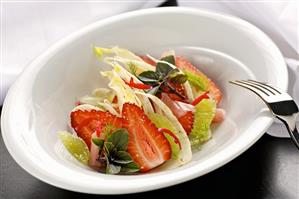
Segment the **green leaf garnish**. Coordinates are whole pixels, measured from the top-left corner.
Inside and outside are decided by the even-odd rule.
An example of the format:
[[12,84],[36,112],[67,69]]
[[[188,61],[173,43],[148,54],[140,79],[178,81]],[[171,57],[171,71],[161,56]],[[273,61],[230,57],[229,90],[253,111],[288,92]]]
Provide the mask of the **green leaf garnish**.
[[160,59],[163,61],[165,61],[173,65],[175,65],[175,57],[173,55],[170,55],[166,56]]
[[104,140],[103,139],[95,138],[97,137],[93,138],[92,137],[92,142],[99,147],[100,150],[102,150],[104,144]]
[[138,79],[144,83],[149,84],[153,83],[157,83],[158,79],[159,81],[160,76],[159,74],[153,71],[145,71],[141,73],[140,73],[138,77]]
[[171,80],[171,81],[175,83],[182,84],[186,82],[187,80],[187,76],[184,74],[178,74],[169,80]]
[[125,151],[117,151],[115,155],[115,158],[117,158],[112,161],[120,164],[128,164],[132,162],[133,162],[133,161],[129,153]]
[[117,129],[110,134],[108,136],[106,141],[103,140],[98,138],[93,138],[92,141],[98,146],[103,148],[100,152],[100,161],[104,161],[104,166],[106,162],[106,165],[105,172],[109,174],[116,174],[120,172],[130,173],[139,171],[139,166],[134,162],[132,158],[128,152],[126,152],[129,138],[128,133],[126,129],[120,128],[121,129]]
[[186,82],[187,80],[187,76],[178,69],[176,69],[178,68],[174,69],[168,73],[167,78],[170,80],[172,81],[170,82],[182,84]]
[[131,173],[138,172],[140,169],[138,165],[134,162],[130,162],[132,163],[127,164],[123,166],[122,165],[121,172],[127,173]]
[[126,129],[118,129],[112,133],[107,139],[107,141],[112,143],[116,148],[116,149],[120,151],[124,151],[127,150],[128,139],[128,133]]
[[177,68],[175,68],[171,67],[171,63],[173,66],[175,63],[175,59],[173,55],[169,55],[169,56],[164,57],[159,61],[157,62],[156,71],[145,71],[140,74],[139,73],[138,79],[144,83],[144,84],[151,85],[153,89],[151,89],[146,92],[155,95],[166,90],[163,89],[165,89],[175,94],[181,98],[184,99],[186,98],[180,94],[180,93],[175,90],[177,89],[173,87],[169,84],[170,80],[173,83],[178,84],[182,84],[186,82],[188,77]]
[[169,72],[173,70],[174,69],[167,64],[162,62],[158,62],[156,67],[156,71],[159,75],[160,74],[164,76],[167,76]]
[[105,142],[104,145],[105,151],[107,154],[105,155],[110,156],[110,154],[113,154],[114,145],[110,142]]

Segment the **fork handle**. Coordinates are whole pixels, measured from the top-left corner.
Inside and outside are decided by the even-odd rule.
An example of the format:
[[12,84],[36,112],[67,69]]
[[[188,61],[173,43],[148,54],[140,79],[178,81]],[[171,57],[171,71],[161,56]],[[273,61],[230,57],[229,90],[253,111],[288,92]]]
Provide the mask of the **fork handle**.
[[279,117],[276,117],[279,119],[284,123],[290,135],[293,142],[299,150],[299,133],[297,129],[295,121],[293,124],[290,124],[289,120],[286,120]]
[[290,135],[292,139],[292,140],[299,150],[299,133],[297,129],[296,124],[293,130],[290,129],[288,130]]

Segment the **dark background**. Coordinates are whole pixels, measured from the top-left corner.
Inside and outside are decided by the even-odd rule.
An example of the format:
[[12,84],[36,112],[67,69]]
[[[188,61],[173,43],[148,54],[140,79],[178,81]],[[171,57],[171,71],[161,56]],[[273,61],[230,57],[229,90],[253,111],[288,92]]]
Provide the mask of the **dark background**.
[[[46,199],[58,199],[62,198],[71,199],[91,199],[95,198],[100,199],[109,198],[113,199],[120,198],[124,199],[129,198],[135,199],[146,198],[152,199],[161,198],[192,197],[208,199],[215,198],[228,199],[294,199],[299,198],[299,152],[289,138],[275,138],[265,134],[261,139],[248,150],[237,158],[224,166],[208,174],[190,181],[171,187],[143,193],[115,196],[82,194],[64,190],[52,186],[38,180],[23,170],[12,158],[4,145],[2,135],[0,139],[0,147],[1,153],[0,160],[0,199],[37,199],[41,198]],[[170,0],[160,6],[176,6],[177,4],[175,0]]]

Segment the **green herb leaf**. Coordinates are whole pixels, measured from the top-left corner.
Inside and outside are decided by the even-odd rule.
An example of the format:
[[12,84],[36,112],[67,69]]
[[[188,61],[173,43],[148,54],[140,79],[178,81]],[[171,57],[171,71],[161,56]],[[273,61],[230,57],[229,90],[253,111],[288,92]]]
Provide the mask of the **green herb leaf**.
[[160,59],[163,61],[165,61],[174,65],[175,65],[175,57],[173,55],[170,55],[166,56]]
[[184,83],[187,81],[187,75],[186,75],[180,71],[180,70],[176,68],[177,69],[173,69],[172,72],[171,70],[167,76],[168,79],[175,83],[183,84]]
[[109,163],[107,163],[106,169],[106,173],[109,174],[116,174],[120,172],[121,170],[121,166]]
[[159,74],[153,71],[145,71],[141,73],[140,73],[138,77],[138,79],[144,83],[155,83],[159,80],[160,76]]
[[105,142],[104,144],[106,154],[107,152],[107,157],[110,157],[110,154],[113,154],[114,144],[113,146],[112,142]]
[[117,151],[114,157],[115,159],[112,161],[117,163],[120,164],[128,164],[132,162],[133,162],[133,161],[129,153],[125,151]]
[[168,73],[167,78],[170,79],[178,75],[179,73],[180,75],[180,70],[178,68],[174,68],[176,69],[173,69]]
[[121,171],[125,173],[131,173],[136,172],[140,170],[139,166],[134,162],[130,162],[132,163],[127,164],[123,166],[122,165]]
[[169,72],[173,70],[173,68],[168,65],[168,64],[160,62],[158,62],[156,68],[156,72],[163,75],[164,77],[168,75]]
[[177,75],[171,78],[170,80],[175,83],[182,84],[186,82],[188,78],[187,77],[185,74],[177,74]]
[[101,159],[104,165],[105,162],[106,164],[105,172],[109,174],[116,174],[120,172],[120,171],[130,173],[138,171],[139,169],[138,164],[134,163],[132,158],[128,152],[126,152],[129,138],[127,130],[122,128],[115,130],[112,134],[108,135],[107,140],[107,141],[97,138],[93,138],[92,141],[97,145],[103,145],[103,149],[100,154]]
[[120,128],[122,129],[118,129],[115,131],[108,137],[107,141],[112,143],[118,151],[125,151],[127,150],[128,140],[129,139],[127,130]]
[[94,137],[96,138],[92,138],[92,142],[99,147],[100,151],[102,149],[104,144],[104,140],[102,139],[101,139]]

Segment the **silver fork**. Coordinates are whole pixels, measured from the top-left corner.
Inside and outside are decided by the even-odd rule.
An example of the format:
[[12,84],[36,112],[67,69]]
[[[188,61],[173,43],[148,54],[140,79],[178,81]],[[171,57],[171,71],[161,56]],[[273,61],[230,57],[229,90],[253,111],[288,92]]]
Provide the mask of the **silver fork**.
[[284,123],[295,145],[299,150],[299,135],[298,131],[296,127],[296,120],[299,114],[298,108],[296,104],[290,95],[285,92],[283,92],[278,89],[273,87],[268,84],[260,82],[253,80],[236,80],[234,81],[230,81],[230,83],[243,87],[250,90],[259,96],[266,104],[274,115],[275,116]]

